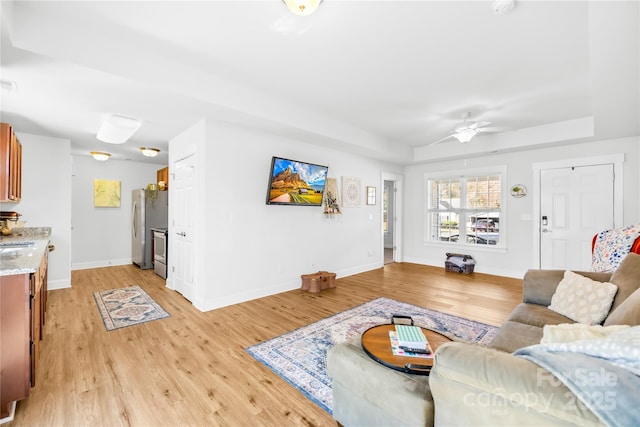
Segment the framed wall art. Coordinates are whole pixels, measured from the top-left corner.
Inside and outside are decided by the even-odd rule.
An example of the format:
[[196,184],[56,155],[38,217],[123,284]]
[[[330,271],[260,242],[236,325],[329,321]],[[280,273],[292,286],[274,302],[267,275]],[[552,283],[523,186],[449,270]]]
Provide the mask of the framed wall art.
[[376,187],[370,186],[366,186],[367,192],[367,199],[366,204],[369,205],[375,205],[376,203]]
[[112,180],[94,179],[94,207],[106,207],[110,208],[115,207],[120,207],[121,193],[121,186],[119,180]]
[[348,177],[342,177],[342,189],[343,207],[359,207],[361,203],[361,183],[360,178]]

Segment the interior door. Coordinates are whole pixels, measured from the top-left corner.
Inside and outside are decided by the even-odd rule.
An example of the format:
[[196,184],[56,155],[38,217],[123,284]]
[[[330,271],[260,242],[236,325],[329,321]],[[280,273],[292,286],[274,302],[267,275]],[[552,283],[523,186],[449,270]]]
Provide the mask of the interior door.
[[[383,171],[381,184],[382,192],[380,213],[382,218],[382,223],[380,229],[382,234],[381,239],[383,255],[390,244],[392,253],[392,257],[388,260],[386,256],[383,256],[383,263],[398,262],[402,262],[402,226],[402,206],[403,176],[384,172]],[[385,233],[384,222],[386,220],[387,230],[391,231],[389,236]],[[391,201],[390,205],[385,205],[385,194],[388,198],[387,201]],[[389,188],[389,192],[384,191],[387,185]],[[385,210],[387,215],[385,219]]]
[[192,156],[175,163],[173,167],[174,179],[171,189],[173,219],[172,232],[168,239],[171,246],[169,254],[172,265],[172,276],[175,290],[181,293],[189,301],[193,302],[196,295],[194,250],[195,240],[194,226],[195,198],[194,190],[195,168],[195,160]]
[[540,265],[542,269],[567,269],[587,271],[591,270],[591,244],[593,236],[599,231],[614,228],[614,164],[605,164],[542,170],[540,176],[540,189],[541,193],[540,204]]

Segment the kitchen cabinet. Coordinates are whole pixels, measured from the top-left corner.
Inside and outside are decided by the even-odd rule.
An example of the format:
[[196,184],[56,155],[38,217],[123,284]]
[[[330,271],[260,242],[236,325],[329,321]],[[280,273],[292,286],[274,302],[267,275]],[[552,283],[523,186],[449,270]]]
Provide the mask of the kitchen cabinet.
[[40,353],[41,342],[43,338],[44,312],[46,307],[46,302],[48,259],[48,254],[46,250],[39,267],[35,272],[22,274],[8,275],[0,277],[0,369],[1,373],[0,384],[0,419],[8,416],[12,402],[29,397],[30,389],[36,385],[37,369]]
[[1,167],[0,178],[0,202],[9,202],[16,203],[21,200],[22,180],[22,147],[16,136],[12,126],[6,123],[0,123],[0,163]]
[[161,181],[165,182],[165,189],[167,189],[169,184],[169,170],[168,166],[157,171],[157,184]]

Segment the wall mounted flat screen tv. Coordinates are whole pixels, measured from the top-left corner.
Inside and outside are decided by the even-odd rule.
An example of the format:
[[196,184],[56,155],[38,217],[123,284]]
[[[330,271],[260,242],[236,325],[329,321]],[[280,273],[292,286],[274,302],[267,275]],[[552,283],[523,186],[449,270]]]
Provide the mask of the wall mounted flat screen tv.
[[274,156],[272,159],[268,186],[266,203],[272,205],[321,206],[327,178],[328,166],[314,164],[282,158]]

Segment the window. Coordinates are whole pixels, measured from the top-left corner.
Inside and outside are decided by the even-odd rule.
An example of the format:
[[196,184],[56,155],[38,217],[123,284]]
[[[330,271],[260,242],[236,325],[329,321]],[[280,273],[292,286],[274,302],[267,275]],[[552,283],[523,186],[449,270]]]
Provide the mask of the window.
[[500,222],[502,210],[502,173],[490,173],[464,176],[433,178],[427,178],[428,199],[427,208],[427,241],[442,241],[473,245],[489,245],[496,246],[500,245]]

